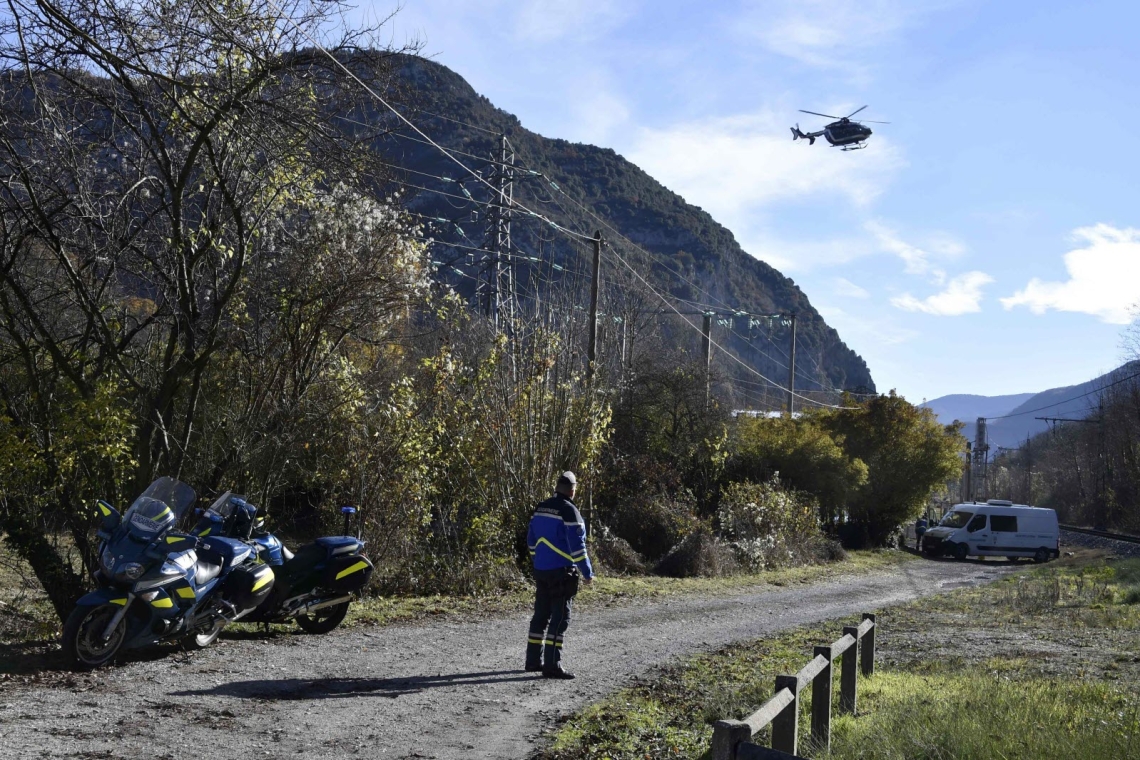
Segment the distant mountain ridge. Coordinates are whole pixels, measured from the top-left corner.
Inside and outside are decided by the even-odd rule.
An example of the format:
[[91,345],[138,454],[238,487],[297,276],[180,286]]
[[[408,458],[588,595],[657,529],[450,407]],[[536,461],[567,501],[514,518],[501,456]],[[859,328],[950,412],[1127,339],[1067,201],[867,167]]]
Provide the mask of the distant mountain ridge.
[[1050,389],[1034,394],[1019,394],[991,397],[960,394],[946,396],[926,402],[925,406],[932,409],[944,425],[957,419],[965,423],[962,433],[971,441],[975,438],[976,418],[987,417],[987,439],[992,450],[997,447],[1010,448],[1020,446],[1026,439],[1047,430],[1049,423],[1037,417],[1065,418],[1086,418],[1096,413],[1098,391],[1123,376],[1140,371],[1140,362],[1133,362],[1080,384]]
[[969,394],[952,394],[925,402],[919,406],[931,409],[944,425],[956,420],[973,423],[979,417],[999,416],[1009,412],[1036,395],[1034,392],[998,396],[989,396]]
[[[513,197],[565,227],[590,236],[596,228],[616,243],[608,224],[648,252],[648,256],[626,245],[605,254],[602,277],[630,276],[615,259],[618,251],[653,287],[669,295],[697,327],[710,304],[718,310],[712,336],[750,367],[783,385],[787,380],[789,333],[786,324],[731,316],[731,311],[797,313],[796,387],[804,392],[833,389],[874,392],[875,385],[865,361],[842,341],[796,284],[769,265],[745,252],[728,229],[610,149],[543,137],[524,128],[516,117],[496,108],[461,77],[441,64],[407,55],[398,65],[393,87],[422,110],[409,110],[409,116],[442,146],[460,152],[459,157],[486,177],[493,177],[501,147],[499,133],[506,134],[518,160]],[[409,189],[408,206],[429,221],[442,276],[453,276],[455,288],[470,295],[477,272],[472,257],[486,233],[486,218],[464,198],[489,199],[488,188],[423,140],[394,124],[393,133],[377,139],[376,147],[392,165],[407,168],[407,184],[426,190]],[[516,266],[520,289],[536,292],[535,282],[569,276],[588,277],[588,244],[569,240],[525,214],[515,213],[512,240],[533,257]],[[743,392],[762,383],[744,367],[714,352],[714,366]],[[659,301],[648,301],[645,306],[664,313],[687,346],[700,346],[699,336]],[[379,125],[392,122],[377,103],[361,102],[366,122]]]

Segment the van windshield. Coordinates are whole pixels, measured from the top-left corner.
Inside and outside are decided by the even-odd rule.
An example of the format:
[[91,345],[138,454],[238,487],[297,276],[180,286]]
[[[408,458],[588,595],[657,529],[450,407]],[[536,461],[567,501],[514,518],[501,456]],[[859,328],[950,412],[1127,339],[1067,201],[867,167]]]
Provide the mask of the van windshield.
[[973,515],[973,512],[961,511],[953,511],[944,516],[939,525],[941,526],[955,528],[961,528],[965,526]]

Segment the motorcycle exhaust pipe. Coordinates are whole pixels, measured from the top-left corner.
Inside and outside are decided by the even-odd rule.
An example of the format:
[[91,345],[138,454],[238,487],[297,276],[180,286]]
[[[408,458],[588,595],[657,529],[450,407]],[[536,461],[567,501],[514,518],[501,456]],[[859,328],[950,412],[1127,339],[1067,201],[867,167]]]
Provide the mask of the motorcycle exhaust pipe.
[[334,606],[350,601],[353,597],[349,594],[321,601],[316,601],[305,605],[299,609],[293,614],[304,614],[327,607]]

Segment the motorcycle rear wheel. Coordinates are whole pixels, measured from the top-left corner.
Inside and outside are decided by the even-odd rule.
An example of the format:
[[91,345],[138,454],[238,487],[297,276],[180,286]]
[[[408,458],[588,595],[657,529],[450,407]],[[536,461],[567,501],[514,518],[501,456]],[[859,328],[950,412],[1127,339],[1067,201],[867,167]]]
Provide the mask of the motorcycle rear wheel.
[[121,619],[107,642],[102,642],[102,634],[107,625],[120,609],[119,605],[109,604],[77,606],[68,617],[63,629],[62,642],[63,653],[70,667],[79,670],[91,670],[105,665],[113,660],[125,640],[126,628],[126,618]]
[[184,639],[184,643],[188,648],[201,649],[209,647],[218,637],[226,624],[225,619],[218,619],[212,627],[204,631],[187,635]]
[[306,633],[319,635],[333,631],[345,619],[350,603],[346,601],[340,604],[320,609],[309,615],[298,615],[296,619],[297,623]]

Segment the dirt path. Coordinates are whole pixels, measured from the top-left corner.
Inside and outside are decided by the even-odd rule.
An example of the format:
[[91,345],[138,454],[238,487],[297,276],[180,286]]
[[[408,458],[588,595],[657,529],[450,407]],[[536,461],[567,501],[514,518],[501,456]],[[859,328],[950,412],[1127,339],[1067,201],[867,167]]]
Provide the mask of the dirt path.
[[567,636],[566,665],[580,675],[576,681],[551,682],[520,671],[528,620],[522,615],[470,623],[443,622],[352,630],[322,637],[282,634],[266,639],[223,639],[208,651],[188,654],[166,652],[50,686],[7,687],[0,692],[0,757],[139,758],[233,757],[316,758],[355,756],[385,758],[523,758],[532,752],[542,730],[558,715],[589,704],[662,661],[798,625],[858,613],[947,589],[991,581],[1009,570],[1008,564],[925,561],[910,562],[890,571],[835,579],[819,584],[747,592],[709,599],[681,598],[577,612]]

